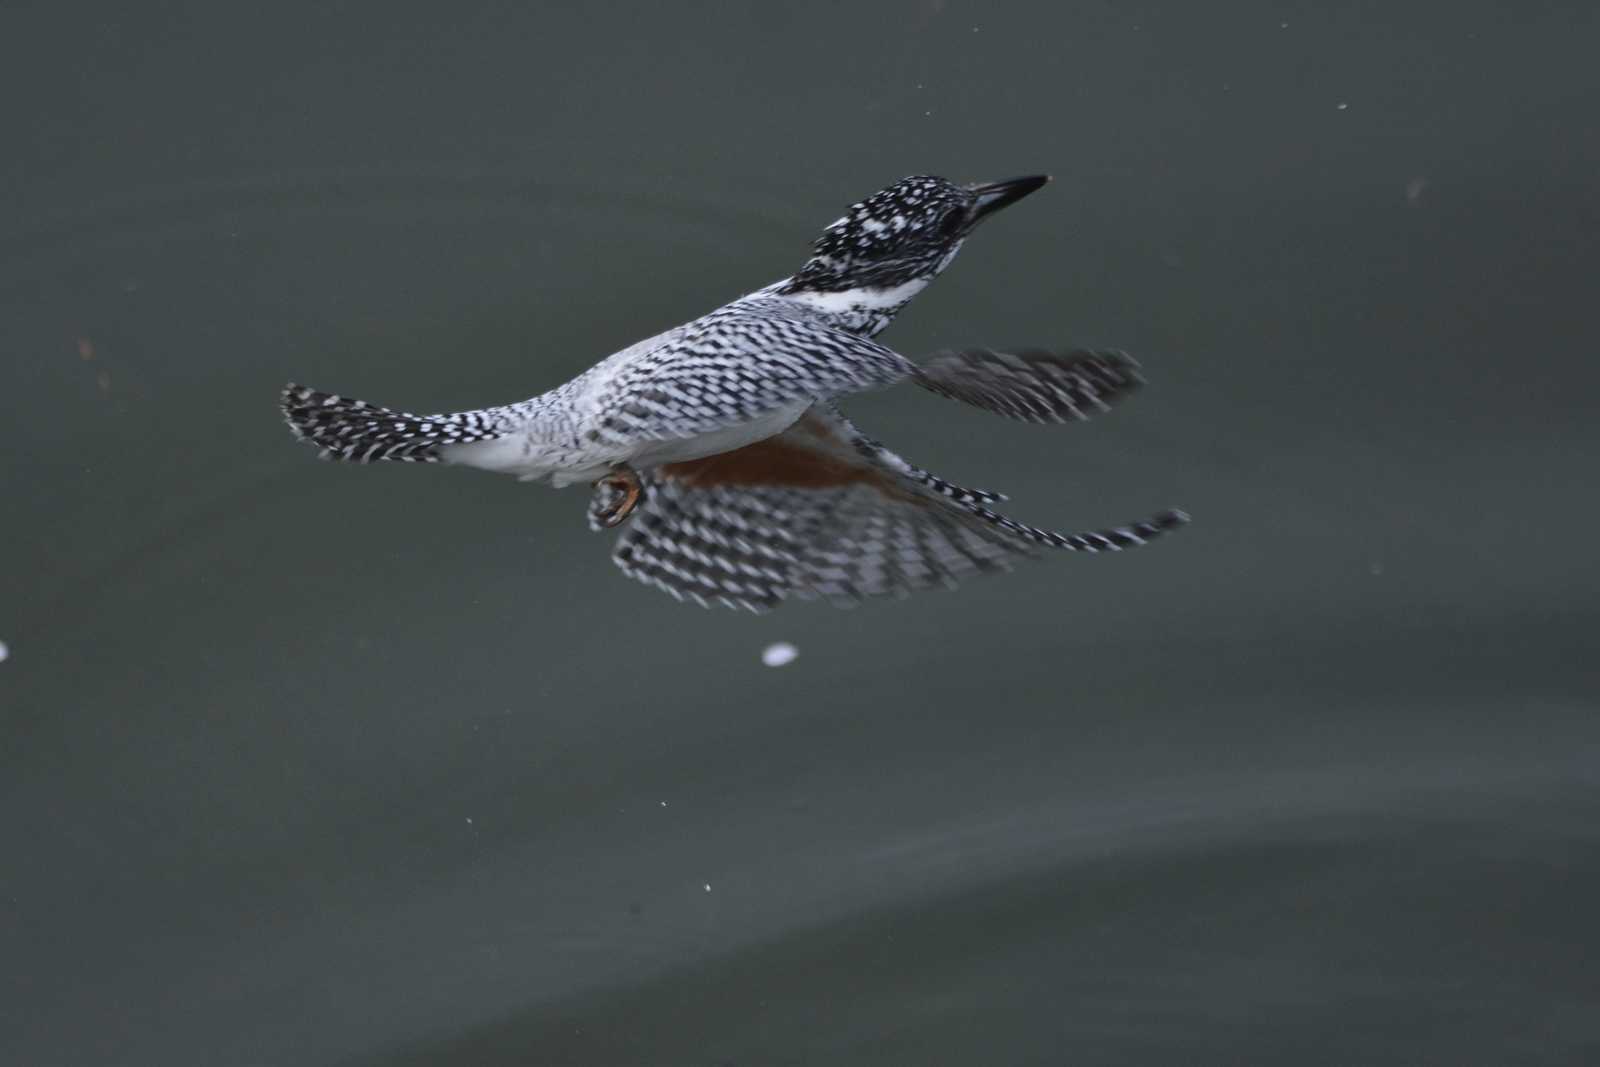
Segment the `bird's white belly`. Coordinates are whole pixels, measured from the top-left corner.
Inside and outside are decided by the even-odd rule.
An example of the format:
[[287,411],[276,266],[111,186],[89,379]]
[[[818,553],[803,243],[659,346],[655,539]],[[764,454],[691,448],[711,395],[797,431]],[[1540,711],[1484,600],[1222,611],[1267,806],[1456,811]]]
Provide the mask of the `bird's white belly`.
[[522,435],[448,446],[439,450],[447,462],[515,475],[524,480],[539,480],[548,477],[554,487],[599,480],[619,463],[626,463],[639,470],[721,454],[776,435],[791,426],[813,403],[806,398],[758,417],[691,438],[642,441],[628,452],[619,453],[613,447],[574,452],[537,444]]
[[628,461],[637,468],[648,468],[670,463],[684,462],[732,451],[780,433],[797,421],[813,402],[806,398],[752,420],[691,438],[649,441]]

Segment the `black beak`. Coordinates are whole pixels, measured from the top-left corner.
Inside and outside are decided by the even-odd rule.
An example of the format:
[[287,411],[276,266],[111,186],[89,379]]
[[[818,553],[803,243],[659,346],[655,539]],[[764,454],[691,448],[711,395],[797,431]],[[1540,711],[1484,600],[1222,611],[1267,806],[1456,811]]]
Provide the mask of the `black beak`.
[[991,183],[970,185],[968,189],[976,198],[972,211],[972,220],[974,224],[987,216],[1041,188],[1050,181],[1049,175],[1035,175]]

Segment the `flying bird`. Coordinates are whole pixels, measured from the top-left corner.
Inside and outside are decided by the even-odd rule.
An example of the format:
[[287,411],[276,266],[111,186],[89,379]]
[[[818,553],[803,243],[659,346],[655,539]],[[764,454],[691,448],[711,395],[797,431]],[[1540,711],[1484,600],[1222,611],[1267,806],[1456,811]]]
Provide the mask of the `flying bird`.
[[819,598],[842,604],[940,586],[1052,549],[1098,552],[1140,545],[1188,521],[1180,511],[1165,511],[1145,521],[1091,532],[1059,533],[1022,524],[989,508],[1001,494],[958,486],[913,465],[857,429],[834,405],[841,396],[903,382],[1010,418],[1039,423],[1070,422],[1104,410],[1143,383],[1136,362],[1119,351],[967,350],[942,353],[918,364],[872,339],[952,261],[978,224],[1049,182],[1046,175],[965,186],[933,176],[911,176],[859,202],[823,231],[799,272],[614,354],[563,385],[519,403],[464,412],[420,416],[290,383],[280,400],[292,432],[332,460],[438,462],[512,474],[525,481],[594,485],[587,517],[596,531],[622,526],[612,559],[624,573],[687,600],[762,611],[788,598]]

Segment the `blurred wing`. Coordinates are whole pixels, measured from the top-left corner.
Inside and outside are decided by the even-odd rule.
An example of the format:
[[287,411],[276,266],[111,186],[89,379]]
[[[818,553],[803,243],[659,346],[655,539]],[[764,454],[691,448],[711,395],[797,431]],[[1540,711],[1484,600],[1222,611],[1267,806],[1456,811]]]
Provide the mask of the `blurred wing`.
[[1086,419],[1092,414],[1109,410],[1110,405],[1139,388],[1144,382],[1135,359],[1117,350],[1054,352],[1043,350],[1004,352],[987,349],[971,349],[936,355],[920,366],[913,379],[927,390],[1019,421],[1061,423]]
[[1175,511],[1123,528],[1083,534],[1060,534],[1023,525],[985,508],[998,495],[959,487],[918,469],[864,436],[839,414],[816,407],[790,429],[770,439],[707,459],[663,466],[644,476],[646,495],[616,545],[612,558],[624,573],[684,599],[763,611],[788,598],[820,598],[843,604],[938,586],[951,587],[972,574],[1009,568],[1012,562],[1050,548],[1089,551],[1115,550],[1143,543],[1186,520]]

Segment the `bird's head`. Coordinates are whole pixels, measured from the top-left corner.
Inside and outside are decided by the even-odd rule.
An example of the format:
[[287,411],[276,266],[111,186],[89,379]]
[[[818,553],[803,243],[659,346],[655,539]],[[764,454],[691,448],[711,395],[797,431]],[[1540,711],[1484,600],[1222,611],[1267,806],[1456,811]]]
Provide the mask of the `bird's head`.
[[887,295],[908,298],[934,278],[951,262],[966,237],[988,216],[1043,186],[1050,178],[1042,175],[963,186],[935,176],[909,176],[852,206],[846,214],[827,227],[814,244],[812,258],[780,290],[789,295],[813,294],[835,304],[847,294],[859,294],[868,304]]

